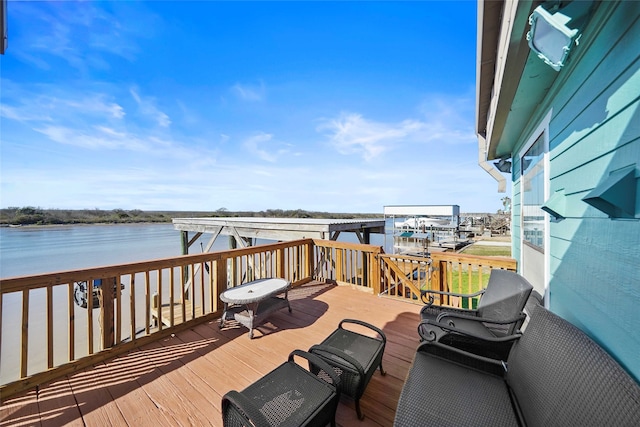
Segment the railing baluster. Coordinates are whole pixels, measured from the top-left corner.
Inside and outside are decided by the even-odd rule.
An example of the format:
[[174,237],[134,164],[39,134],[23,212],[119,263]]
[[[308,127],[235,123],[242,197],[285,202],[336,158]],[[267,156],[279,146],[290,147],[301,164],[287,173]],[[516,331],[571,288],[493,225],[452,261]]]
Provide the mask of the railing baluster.
[[[145,285],[145,336],[150,334],[151,310],[151,303],[150,280],[150,276],[149,271],[145,271],[145,277],[144,281]],[[161,307],[158,312],[159,312],[161,317]]]
[[21,361],[20,368],[21,370],[20,377],[23,378],[27,376],[28,368],[27,369],[28,361],[28,329],[29,307],[29,290],[25,289],[22,293],[22,320],[21,343]]
[[67,300],[68,308],[69,321],[68,328],[68,355],[69,361],[75,360],[75,313],[74,296],[73,292],[74,282],[70,281],[67,286],[68,286],[68,302]]
[[156,287],[157,301],[153,304],[156,305],[156,313],[158,325],[158,331],[161,331],[164,326],[162,322],[162,281],[163,283],[162,277],[164,269],[158,268],[158,276],[156,279]]
[[191,275],[191,288],[184,290],[184,298],[187,300],[191,300],[191,319],[195,319],[196,315],[196,281],[195,283],[196,277],[196,265],[192,263],[190,267]]
[[210,305],[210,312],[216,311],[215,298],[214,277],[217,277],[217,264],[212,261],[208,261],[209,267],[210,268],[209,273],[209,283]]
[[93,354],[94,346],[93,339],[94,334],[93,325],[93,298],[94,280],[89,280],[85,283],[87,283],[87,350],[89,355]]
[[130,276],[130,307],[131,339],[133,342],[136,338],[136,311],[135,306],[136,302],[135,295],[135,274],[132,273]]
[[[176,269],[172,266],[169,270],[169,326],[172,327],[174,326],[175,318],[175,277]],[[159,277],[162,277],[161,270],[159,270],[158,273]]]
[[115,297],[116,304],[115,308],[116,312],[115,319],[115,335],[114,344],[119,344],[122,340],[122,295],[120,283],[121,283],[121,276],[116,274],[115,279]]
[[[202,261],[204,262],[201,262],[200,271],[200,280],[201,284],[200,288],[201,292],[200,298],[202,306],[201,307],[201,315],[205,315],[205,269],[206,261]],[[196,300],[194,295],[194,297],[193,302],[195,308],[195,302]],[[195,318],[195,313],[194,316]]]
[[181,279],[180,284],[180,293],[181,307],[182,319],[182,323],[186,322],[186,313],[185,292],[185,282],[183,278],[185,277],[185,266],[181,264],[180,269],[180,275]]
[[53,323],[53,291],[52,286],[47,286],[46,291],[46,317],[47,339],[47,366],[49,369],[53,367],[54,363],[53,357],[54,353],[53,348],[54,344]]

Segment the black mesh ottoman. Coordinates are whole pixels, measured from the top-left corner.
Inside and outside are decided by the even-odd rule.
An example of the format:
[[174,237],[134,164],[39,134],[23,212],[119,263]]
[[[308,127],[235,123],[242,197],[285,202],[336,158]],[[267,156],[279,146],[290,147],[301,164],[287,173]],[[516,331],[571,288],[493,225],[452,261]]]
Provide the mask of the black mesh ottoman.
[[[335,415],[340,395],[338,386],[339,379],[332,369],[318,357],[300,350],[293,350],[287,361],[240,392],[233,390],[224,395],[222,401],[222,417],[224,427],[242,427],[246,426],[267,427],[318,427],[330,424],[335,427]],[[316,367],[316,374],[306,370],[294,360],[294,355],[306,359]]]
[[[372,325],[362,321],[351,319],[343,319],[337,329],[321,343],[310,348],[309,352],[318,356],[331,366],[340,378],[340,388],[342,393],[351,397],[355,400],[356,411],[359,419],[365,419],[360,408],[359,400],[376,369],[380,368],[381,375],[385,375],[382,365],[382,359],[386,342],[386,337],[382,330]],[[380,337],[373,338],[342,327],[346,323],[360,325],[376,332]],[[320,367],[309,365],[313,373],[320,371]]]

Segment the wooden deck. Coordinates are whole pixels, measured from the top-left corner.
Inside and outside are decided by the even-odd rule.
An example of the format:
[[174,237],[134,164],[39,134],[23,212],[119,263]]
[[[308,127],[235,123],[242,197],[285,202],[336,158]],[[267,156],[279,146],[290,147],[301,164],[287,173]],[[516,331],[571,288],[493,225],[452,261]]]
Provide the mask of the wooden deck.
[[170,337],[56,381],[28,394],[10,399],[0,407],[0,426],[53,425],[113,425],[122,426],[208,425],[221,426],[221,396],[231,389],[241,390],[286,360],[290,351],[297,348],[305,350],[322,340],[335,329],[342,318],[355,318],[369,322],[384,330],[388,340],[383,360],[386,376],[375,373],[361,400],[365,421],[357,421],[353,400],[343,397],[336,416],[339,426],[392,426],[398,399],[418,342],[417,326],[420,306],[387,298],[374,296],[348,287],[312,283],[290,291],[292,313],[282,310],[272,315],[268,322],[256,330],[254,339],[250,340],[245,327],[230,325],[221,330],[217,321],[204,323]]

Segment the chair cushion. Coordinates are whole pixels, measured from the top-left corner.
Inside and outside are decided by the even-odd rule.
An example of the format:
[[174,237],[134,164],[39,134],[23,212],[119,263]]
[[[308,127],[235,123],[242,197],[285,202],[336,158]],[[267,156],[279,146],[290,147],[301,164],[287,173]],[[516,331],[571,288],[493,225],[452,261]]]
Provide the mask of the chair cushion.
[[531,284],[523,277],[517,273],[506,270],[492,269],[486,290],[478,305],[478,316],[495,320],[507,320],[515,318],[523,309],[533,288]]
[[503,378],[467,367],[433,355],[418,351],[401,394],[397,409],[394,425],[411,427],[418,426],[437,426],[441,427],[469,425],[478,426],[517,426],[518,422],[510,400],[509,391]]

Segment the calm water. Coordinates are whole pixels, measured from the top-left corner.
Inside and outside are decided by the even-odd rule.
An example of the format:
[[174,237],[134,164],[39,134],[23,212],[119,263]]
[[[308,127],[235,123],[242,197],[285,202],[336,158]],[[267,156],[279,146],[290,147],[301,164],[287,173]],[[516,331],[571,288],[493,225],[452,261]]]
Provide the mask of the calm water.
[[[143,224],[119,225],[90,225],[0,228],[0,277],[3,278],[133,262],[176,256],[181,254],[180,232],[174,229],[172,224]],[[216,241],[212,251],[224,250],[228,248],[228,240],[226,236],[220,236]],[[201,249],[200,243],[205,246],[211,237],[205,234],[190,249],[190,253],[198,253]],[[338,241],[357,242],[354,233],[342,233]],[[372,234],[372,244],[383,245],[384,238],[380,235]],[[257,245],[269,242],[258,240]]]
[[[180,232],[175,230],[172,224],[133,224],[131,225],[91,225],[35,227],[0,228],[0,277],[10,277],[133,262],[181,255]],[[227,239],[219,238],[215,246],[217,250],[224,250],[227,246]],[[191,248],[191,253],[198,252],[200,245]]]

